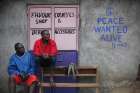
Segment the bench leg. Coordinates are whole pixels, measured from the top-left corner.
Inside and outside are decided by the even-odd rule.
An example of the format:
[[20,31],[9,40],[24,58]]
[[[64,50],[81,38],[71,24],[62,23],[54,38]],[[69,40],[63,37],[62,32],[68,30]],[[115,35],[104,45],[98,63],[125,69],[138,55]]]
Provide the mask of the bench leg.
[[100,89],[98,88],[96,88],[96,93],[100,93]]

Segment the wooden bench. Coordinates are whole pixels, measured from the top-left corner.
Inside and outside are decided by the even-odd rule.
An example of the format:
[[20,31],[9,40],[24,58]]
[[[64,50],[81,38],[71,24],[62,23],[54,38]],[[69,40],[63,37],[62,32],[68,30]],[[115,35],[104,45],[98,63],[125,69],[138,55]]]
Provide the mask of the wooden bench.
[[[39,93],[43,93],[41,91],[43,87],[62,87],[64,88],[69,87],[84,88],[94,88],[96,89],[96,93],[99,93],[100,88],[99,77],[99,68],[98,66],[94,67],[88,67],[83,66],[81,67],[77,67],[77,72],[79,72],[75,74],[76,79],[80,78],[81,77],[88,77],[92,78],[95,77],[95,82],[93,83],[88,83],[90,82],[86,83],[79,83],[81,82],[75,83],[55,83],[54,81],[53,86],[51,83],[47,82],[41,82],[40,85]],[[53,69],[53,76],[59,77],[60,76],[67,76],[68,69],[65,67],[57,67]],[[41,74],[44,74],[41,76],[46,77],[50,77],[51,73],[47,70],[48,71],[45,71]]]
[[139,65],[137,75],[136,79],[134,80],[133,87],[133,93],[136,93],[136,90],[139,89],[140,89],[140,63]]

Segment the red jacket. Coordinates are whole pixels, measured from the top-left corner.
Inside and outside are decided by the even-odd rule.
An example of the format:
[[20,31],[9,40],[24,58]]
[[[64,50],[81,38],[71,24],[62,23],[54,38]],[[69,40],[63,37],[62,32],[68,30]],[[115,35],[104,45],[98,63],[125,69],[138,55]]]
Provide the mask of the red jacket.
[[50,39],[49,40],[48,44],[45,45],[42,40],[43,39],[40,39],[36,41],[34,45],[33,53],[37,56],[42,56],[42,54],[48,54],[50,56],[55,56],[57,53],[57,48],[56,44],[54,40]]

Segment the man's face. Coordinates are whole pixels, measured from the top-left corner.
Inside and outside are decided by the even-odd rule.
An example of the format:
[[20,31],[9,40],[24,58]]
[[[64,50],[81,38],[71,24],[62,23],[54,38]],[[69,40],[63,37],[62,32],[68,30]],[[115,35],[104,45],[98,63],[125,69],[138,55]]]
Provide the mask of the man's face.
[[19,55],[23,55],[25,52],[25,48],[23,47],[18,48],[16,49],[16,53]]
[[41,34],[43,40],[49,40],[50,38],[50,34],[47,32],[48,33],[44,32]]

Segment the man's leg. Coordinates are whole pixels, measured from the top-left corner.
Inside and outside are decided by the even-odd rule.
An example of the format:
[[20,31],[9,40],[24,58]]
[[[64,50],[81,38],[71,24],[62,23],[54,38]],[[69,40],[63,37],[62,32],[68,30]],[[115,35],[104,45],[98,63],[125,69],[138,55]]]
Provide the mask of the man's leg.
[[34,93],[38,90],[36,90],[37,86],[36,88],[37,84],[35,81],[30,87],[29,89],[29,93]]
[[18,75],[14,75],[16,76],[9,77],[9,93],[16,93],[16,84],[20,84],[22,80],[21,79]]
[[29,93],[34,93],[35,87],[38,83],[38,79],[37,79],[36,75],[29,75],[28,79],[27,79],[26,83],[29,88]]
[[24,93],[29,93],[29,85],[28,87],[25,83],[24,85]]
[[9,80],[9,84],[8,85],[9,89],[9,93],[16,93],[16,83],[14,79],[10,77]]
[[56,61],[56,57],[51,57],[50,60],[51,63],[49,67],[50,71],[50,82],[52,86],[55,86],[54,81],[54,70]]

